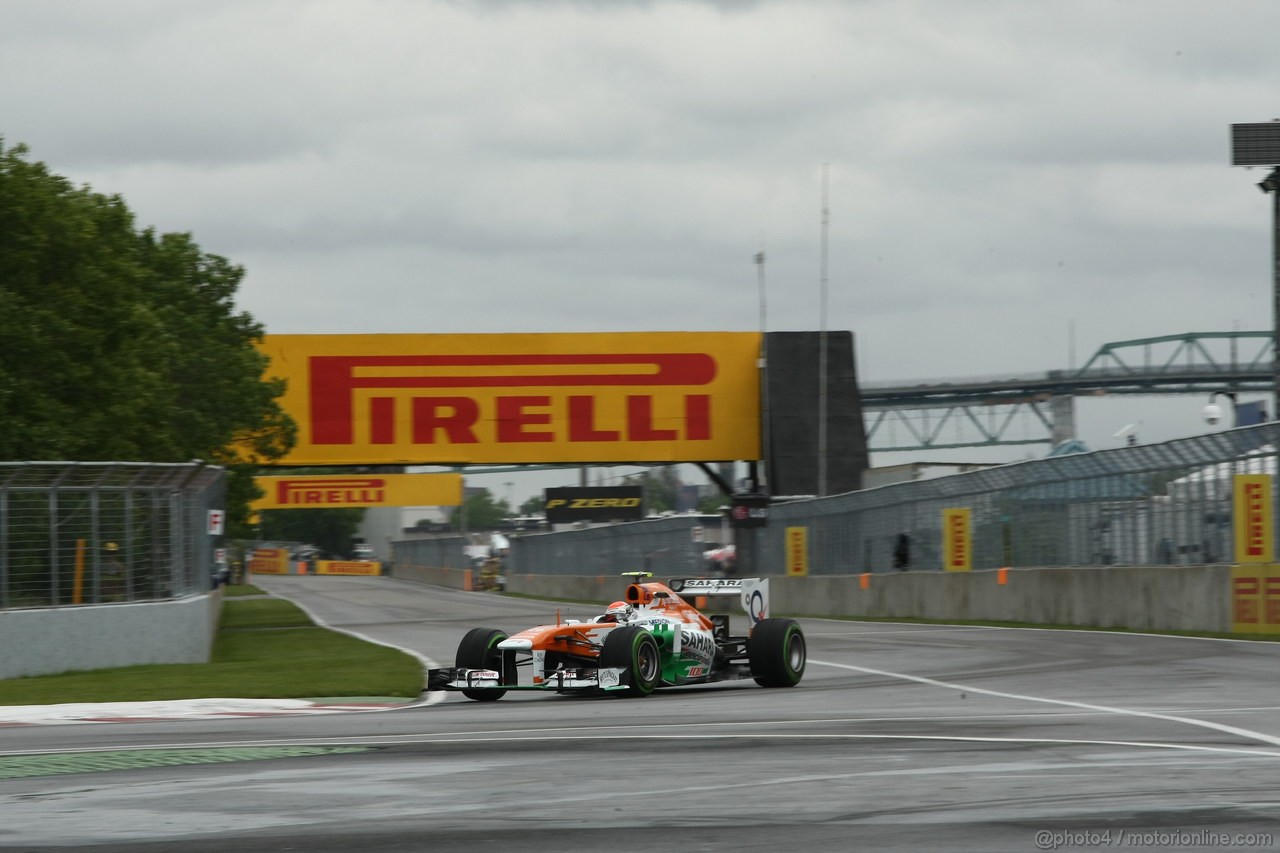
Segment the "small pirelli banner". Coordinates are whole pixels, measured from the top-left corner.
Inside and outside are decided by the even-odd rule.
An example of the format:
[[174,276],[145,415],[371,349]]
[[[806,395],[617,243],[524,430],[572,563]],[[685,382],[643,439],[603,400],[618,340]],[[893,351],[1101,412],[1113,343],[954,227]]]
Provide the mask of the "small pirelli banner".
[[1251,563],[1232,566],[1231,588],[1232,632],[1239,633],[1280,634],[1280,565]]
[[1269,475],[1236,474],[1233,478],[1233,513],[1236,563],[1271,563],[1275,559],[1272,484],[1273,477]]
[[264,496],[252,503],[254,511],[266,510],[396,506],[456,506],[461,504],[463,490],[462,475],[450,473],[260,476],[254,482],[264,490]]
[[382,566],[380,562],[345,561],[322,561],[316,561],[315,574],[320,575],[375,576],[382,576]]
[[785,528],[786,554],[786,571],[788,576],[807,576],[809,572],[809,559],[807,538],[808,528],[804,526],[790,526]]
[[947,508],[942,510],[944,570],[949,571],[972,571],[972,514],[970,508]]
[[268,574],[290,574],[289,550],[285,549],[269,548],[256,548],[251,552],[248,563],[249,573]]

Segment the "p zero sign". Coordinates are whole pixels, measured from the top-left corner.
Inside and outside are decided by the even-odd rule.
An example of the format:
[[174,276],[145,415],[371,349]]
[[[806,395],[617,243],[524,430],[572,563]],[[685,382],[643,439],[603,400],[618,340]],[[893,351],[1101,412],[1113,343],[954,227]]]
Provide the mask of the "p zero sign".
[[762,337],[757,333],[680,333],[456,335],[268,335],[261,346],[271,359],[268,374],[287,381],[282,405],[299,425],[298,444],[282,465],[648,462],[761,458],[758,357]]
[[544,508],[547,521],[554,524],[581,521],[599,522],[637,520],[644,518],[643,491],[640,486],[630,487],[612,487],[546,488]]

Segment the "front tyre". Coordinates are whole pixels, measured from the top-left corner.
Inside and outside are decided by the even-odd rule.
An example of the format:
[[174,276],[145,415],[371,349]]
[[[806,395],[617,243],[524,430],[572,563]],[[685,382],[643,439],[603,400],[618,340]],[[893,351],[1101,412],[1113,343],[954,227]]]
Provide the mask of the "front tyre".
[[797,621],[780,618],[768,618],[760,621],[752,630],[747,643],[747,652],[753,678],[759,685],[767,687],[792,687],[802,679],[807,659],[807,645],[802,631]]
[[[508,637],[502,630],[487,628],[473,628],[463,638],[458,647],[455,659],[455,666],[460,668],[496,670],[502,674],[503,684],[514,683],[514,655],[507,656],[510,660],[504,660],[504,653],[496,646]],[[461,690],[465,697],[478,701],[496,701],[504,695],[506,691],[489,688],[482,690]]]
[[599,667],[623,667],[628,686],[625,696],[647,696],[658,686],[661,673],[661,662],[658,644],[652,633],[640,627],[625,626],[611,630],[606,637],[599,658]]

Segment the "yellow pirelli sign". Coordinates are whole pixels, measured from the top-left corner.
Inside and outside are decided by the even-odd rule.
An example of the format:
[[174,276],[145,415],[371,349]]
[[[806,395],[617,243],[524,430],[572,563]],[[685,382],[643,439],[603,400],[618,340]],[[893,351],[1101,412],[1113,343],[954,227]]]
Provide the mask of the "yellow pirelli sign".
[[944,569],[948,571],[970,571],[972,567],[972,527],[971,510],[967,508],[950,508],[942,510]]
[[1272,485],[1272,475],[1252,475],[1238,474],[1233,476],[1233,511],[1236,563],[1271,563],[1274,559],[1274,531]]
[[1280,565],[1250,563],[1232,566],[1231,589],[1232,631],[1238,633],[1280,634]]
[[809,553],[807,537],[808,528],[804,526],[791,526],[785,528],[786,555],[786,571],[788,576],[807,576],[809,572]]
[[267,335],[261,347],[270,358],[269,375],[287,382],[282,405],[299,426],[298,446],[279,465],[668,462],[760,459],[759,333],[671,333],[632,333],[412,335]]
[[288,476],[259,476],[254,481],[264,492],[264,496],[250,504],[254,511],[264,510],[394,506],[456,506],[462,503],[463,479],[460,474],[441,473],[435,474],[310,475]]
[[289,551],[285,549],[265,548],[256,548],[250,554],[248,562],[249,573],[270,574],[290,574]]
[[317,575],[371,576],[382,576],[382,564],[378,562],[334,561],[317,561],[315,571]]

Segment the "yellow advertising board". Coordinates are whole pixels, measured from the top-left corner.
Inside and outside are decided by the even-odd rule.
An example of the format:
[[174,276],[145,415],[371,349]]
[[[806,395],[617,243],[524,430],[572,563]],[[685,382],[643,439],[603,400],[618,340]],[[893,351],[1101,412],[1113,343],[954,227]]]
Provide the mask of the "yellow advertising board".
[[971,510],[967,508],[948,508],[942,510],[944,569],[948,571],[970,571],[972,567],[972,529]]
[[1238,633],[1280,633],[1280,565],[1250,563],[1232,566],[1231,589],[1232,631]]
[[282,406],[300,427],[297,445],[281,465],[664,462],[760,459],[759,333],[656,333],[293,335],[266,335],[261,347],[271,361],[266,375],[286,380]]
[[786,571],[788,576],[807,576],[809,571],[807,536],[808,528],[804,526],[785,527],[786,555]]
[[264,490],[264,496],[250,504],[254,511],[286,509],[397,506],[456,506],[462,503],[463,479],[460,474],[438,473],[430,474],[301,475],[297,476],[258,476],[254,482]]
[[1236,474],[1233,478],[1233,507],[1235,550],[1235,562],[1240,563],[1271,563],[1274,559],[1274,531],[1272,485],[1272,475]]
[[382,572],[382,564],[378,562],[344,561],[326,561],[322,560],[315,563],[315,574],[320,575],[375,576],[380,576]]
[[256,548],[250,553],[248,568],[250,573],[269,574],[289,574],[290,570],[289,553],[288,549],[266,548]]

